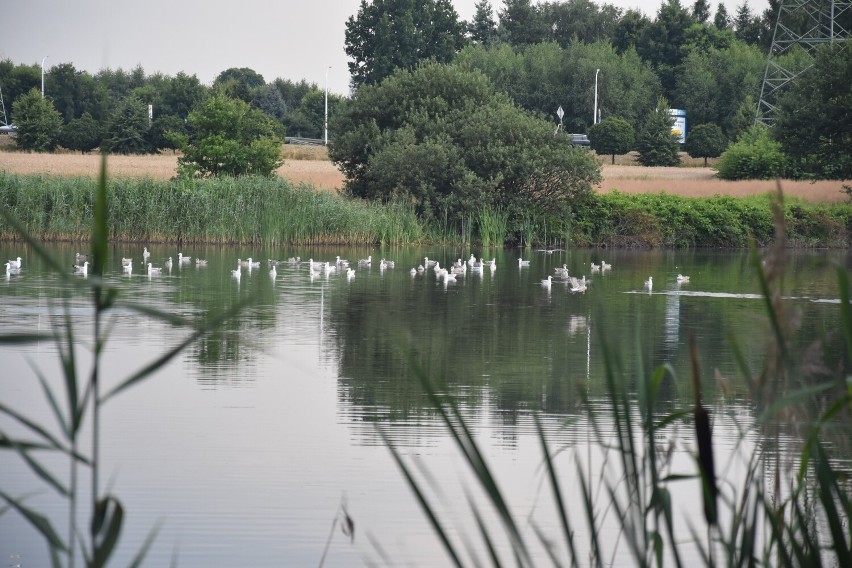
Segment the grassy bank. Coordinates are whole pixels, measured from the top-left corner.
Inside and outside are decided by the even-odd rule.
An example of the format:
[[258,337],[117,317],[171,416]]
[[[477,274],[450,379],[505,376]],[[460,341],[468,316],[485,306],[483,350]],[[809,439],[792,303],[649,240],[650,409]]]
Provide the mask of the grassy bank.
[[[750,237],[760,246],[771,244],[775,239],[770,194],[740,198],[725,196],[698,198],[686,198],[662,193],[630,195],[618,191],[603,195],[596,195],[575,207],[575,217],[566,227],[564,232],[569,243],[580,246],[641,247],[667,247],[671,248],[704,247],[740,248],[748,246]],[[784,209],[788,245],[796,247],[819,247],[848,248],[852,242],[852,204],[816,204],[787,198]]]
[[[442,223],[427,225],[417,219],[412,207],[405,204],[387,206],[348,199],[331,192],[320,192],[276,178],[160,181],[149,179],[116,178],[108,184],[112,213],[109,222],[109,237],[115,241],[244,244],[358,244],[477,243],[486,247],[520,243],[529,245],[635,247],[745,247],[751,237],[761,246],[775,239],[769,196],[687,198],[664,194],[629,195],[617,192],[593,195],[574,206],[572,216],[553,218],[530,214],[526,220],[512,222],[499,212],[481,211],[460,227]],[[0,172],[0,205],[17,217],[32,234],[43,240],[83,241],[89,239],[95,180],[81,177],[26,176]],[[787,242],[794,246],[848,248],[852,239],[852,204],[816,204],[790,199],[785,206]],[[0,239],[18,238],[9,226],[0,226]]]

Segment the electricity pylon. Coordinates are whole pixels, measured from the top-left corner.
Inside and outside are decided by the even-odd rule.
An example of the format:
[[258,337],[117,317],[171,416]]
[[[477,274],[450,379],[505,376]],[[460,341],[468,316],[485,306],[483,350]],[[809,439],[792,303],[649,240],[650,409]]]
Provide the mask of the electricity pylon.
[[[849,40],[852,23],[852,0],[780,0],[772,42],[767,58],[764,77],[757,109],[756,121],[770,126],[775,120],[776,103],[788,84],[813,64],[814,51],[822,44]],[[786,67],[780,58],[791,51],[795,46],[799,46],[810,59],[810,63],[795,69]]]

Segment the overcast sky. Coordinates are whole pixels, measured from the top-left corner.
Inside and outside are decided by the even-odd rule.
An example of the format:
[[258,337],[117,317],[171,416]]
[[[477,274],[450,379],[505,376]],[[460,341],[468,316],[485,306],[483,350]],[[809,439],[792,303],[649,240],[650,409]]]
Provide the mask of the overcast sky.
[[[46,55],[45,69],[60,63],[71,63],[78,69],[94,74],[103,68],[130,70],[140,64],[147,75],[159,72],[172,76],[183,70],[208,85],[222,71],[231,67],[249,67],[261,74],[268,83],[279,77],[296,81],[303,79],[323,87],[328,66],[328,87],[331,92],[348,94],[348,59],[344,52],[345,21],[358,12],[359,0],[3,0],[5,20],[0,37],[0,59],[10,59],[16,64],[40,64]],[[656,14],[662,0],[610,0],[610,4],[623,8],[638,8],[651,17]],[[468,20],[474,15],[476,0],[452,0],[461,19]],[[764,11],[768,0],[751,0],[753,13]],[[729,13],[733,15],[740,0],[724,0]],[[491,0],[496,11],[502,9],[504,0]],[[710,0],[713,14],[719,0]],[[681,0],[682,5],[691,6],[694,0]]]

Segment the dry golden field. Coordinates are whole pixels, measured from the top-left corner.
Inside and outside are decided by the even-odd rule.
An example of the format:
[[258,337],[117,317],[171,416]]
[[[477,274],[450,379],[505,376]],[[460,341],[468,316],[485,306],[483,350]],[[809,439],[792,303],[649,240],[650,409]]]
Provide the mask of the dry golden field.
[[[636,165],[632,155],[616,156],[616,165],[610,165],[610,156],[601,157],[604,179],[598,190],[605,192],[616,190],[627,193],[655,193],[662,192],[690,197],[720,195],[745,196],[775,191],[775,182],[755,180],[730,182],[716,179],[710,167],[703,167],[703,161],[691,159],[684,155],[684,166],[671,168],[648,168]],[[0,144],[0,170],[14,173],[68,176],[96,176],[99,166],[99,156],[95,154],[56,153],[52,154],[27,153],[10,150],[8,144]],[[279,175],[295,183],[309,183],[321,189],[336,189],[343,185],[343,174],[328,160],[325,148],[287,145],[283,153],[286,162],[278,171]],[[108,160],[108,175],[115,176],[149,177],[156,179],[169,179],[175,175],[177,156],[170,153],[153,155],[133,156],[112,155]],[[849,199],[843,191],[844,184],[852,185],[850,181],[822,181],[814,182],[786,180],[781,183],[784,193],[819,202],[841,202]]]

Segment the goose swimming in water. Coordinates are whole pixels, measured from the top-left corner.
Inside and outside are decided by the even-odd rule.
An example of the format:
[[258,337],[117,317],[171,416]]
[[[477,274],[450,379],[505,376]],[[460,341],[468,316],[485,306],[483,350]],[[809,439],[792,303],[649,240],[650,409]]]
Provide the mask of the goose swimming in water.
[[173,264],[173,262],[172,257],[169,257],[167,261],[165,261],[164,265],[167,270],[171,271]]
[[652,276],[649,276],[647,280],[644,282],[644,286],[649,292],[649,294],[652,290],[653,285],[653,281]]
[[123,258],[121,260],[122,266],[126,266],[131,264],[132,260],[132,257],[130,258],[121,257]]
[[178,260],[179,264],[187,264],[191,262],[191,257],[189,256],[183,256],[181,252],[179,252],[177,256],[178,256]]
[[518,260],[518,264],[519,268],[524,267],[529,267],[530,265],[530,260],[524,260],[519,258]]
[[85,261],[83,265],[74,265],[74,272],[77,274],[87,275],[87,272],[89,262]]
[[612,265],[603,261],[601,261],[601,270],[604,271],[610,270],[612,269]]
[[148,273],[149,276],[162,274],[162,267],[153,267],[152,263],[147,263],[147,267]]
[[197,258],[196,257],[195,264],[198,267],[204,267],[208,266],[208,260]]
[[17,259],[15,260],[9,260],[8,262],[10,266],[10,268],[15,269],[21,269],[22,267],[22,261],[21,257],[17,257]]
[[678,284],[687,283],[690,281],[690,277],[688,276],[683,275],[679,273],[677,276],[677,282]]
[[125,264],[123,264],[123,273],[128,275],[132,273],[132,259],[128,259],[128,262]]
[[547,276],[547,278],[542,280],[541,281],[541,285],[546,288],[551,288],[552,284],[552,276]]
[[358,261],[358,265],[361,266],[370,266],[372,258],[370,254],[366,259],[359,259]]
[[149,257],[150,257],[150,253],[147,248],[148,247],[143,247],[143,262],[146,262]]

